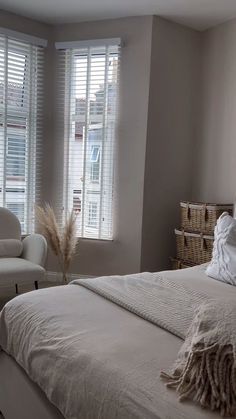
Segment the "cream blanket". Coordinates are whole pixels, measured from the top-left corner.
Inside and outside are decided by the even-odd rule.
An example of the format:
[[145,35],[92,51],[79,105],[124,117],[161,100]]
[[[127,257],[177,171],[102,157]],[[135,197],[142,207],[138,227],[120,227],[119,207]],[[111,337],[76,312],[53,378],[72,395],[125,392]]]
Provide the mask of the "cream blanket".
[[83,286],[110,300],[134,313],[182,338],[186,338],[174,368],[173,374],[161,373],[162,377],[168,380],[167,386],[176,388],[181,400],[189,398],[212,410],[219,410],[222,416],[234,416],[236,411],[236,300],[229,300],[225,301],[213,299],[203,293],[184,286],[176,281],[170,281],[160,274],[146,274],[145,278],[138,274],[133,276],[121,277],[100,278],[87,280],[79,280],[72,282]]
[[[207,304],[211,299],[236,299],[236,288],[207,277],[204,272],[205,267],[200,266],[189,269],[153,274],[146,273],[122,277],[109,277],[85,282],[90,289],[96,282],[97,292],[91,291],[83,284],[48,288],[20,295],[6,304],[0,315],[0,346],[4,352],[14,358],[32,380],[43,390],[50,402],[56,406],[66,419],[189,419],[208,419],[217,417],[213,412],[200,408],[194,403],[179,403],[174,392],[167,389],[159,378],[160,372],[172,365],[183,341],[172,333],[184,338],[197,308],[203,302]],[[106,287],[106,299],[96,293],[104,293],[99,284]],[[154,326],[160,322],[162,328]],[[167,332],[164,327],[173,332]],[[143,318],[151,320],[146,322]]]
[[81,285],[143,318],[185,340],[186,332],[190,325],[194,315],[195,310],[203,301],[208,301],[209,297],[203,292],[195,290],[180,283],[174,280],[169,280],[166,276],[159,273],[146,273],[121,276],[100,277],[93,279],[83,279],[72,281],[71,284]]

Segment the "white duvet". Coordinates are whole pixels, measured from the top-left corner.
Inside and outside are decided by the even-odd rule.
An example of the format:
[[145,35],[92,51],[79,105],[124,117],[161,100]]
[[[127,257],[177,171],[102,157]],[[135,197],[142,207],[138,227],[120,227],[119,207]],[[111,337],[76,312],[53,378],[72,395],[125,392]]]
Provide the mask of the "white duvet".
[[[19,296],[6,305],[0,316],[0,344],[3,350],[15,358],[31,378],[44,391],[48,398],[62,413],[66,419],[155,419],[200,419],[216,417],[214,413],[204,412],[192,404],[184,404],[179,403],[174,392],[167,390],[159,378],[160,370],[168,368],[173,362],[182,343],[181,339],[79,285],[71,285],[37,291]],[[203,291],[211,297],[228,296],[236,295],[236,288],[206,277],[203,266],[179,271],[163,273],[170,281],[173,277],[192,290]]]

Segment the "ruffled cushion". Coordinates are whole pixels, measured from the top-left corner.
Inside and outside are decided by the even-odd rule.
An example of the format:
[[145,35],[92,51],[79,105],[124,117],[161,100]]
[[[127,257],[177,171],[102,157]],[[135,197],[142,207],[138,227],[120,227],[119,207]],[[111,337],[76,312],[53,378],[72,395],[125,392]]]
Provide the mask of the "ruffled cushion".
[[229,284],[236,285],[236,220],[225,211],[219,218],[216,225],[215,230],[215,238],[214,242],[212,259],[206,270],[206,274],[211,277]]
[[19,257],[21,254],[23,249],[23,245],[21,241],[16,239],[1,239],[0,242],[0,257]]

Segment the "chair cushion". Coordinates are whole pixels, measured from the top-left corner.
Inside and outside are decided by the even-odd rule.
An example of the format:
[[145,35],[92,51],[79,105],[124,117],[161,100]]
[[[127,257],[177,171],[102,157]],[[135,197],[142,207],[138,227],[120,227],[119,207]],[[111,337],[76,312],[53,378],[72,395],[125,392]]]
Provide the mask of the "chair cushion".
[[19,257],[21,254],[23,249],[23,245],[21,241],[16,239],[0,239],[0,257]]
[[3,285],[26,283],[24,284],[31,283],[31,284],[35,281],[39,281],[44,279],[45,274],[45,270],[40,266],[20,258],[0,258],[0,288],[2,284]]
[[0,239],[16,239],[20,240],[21,238],[21,227],[20,223],[18,219],[11,211],[6,208],[0,207]]

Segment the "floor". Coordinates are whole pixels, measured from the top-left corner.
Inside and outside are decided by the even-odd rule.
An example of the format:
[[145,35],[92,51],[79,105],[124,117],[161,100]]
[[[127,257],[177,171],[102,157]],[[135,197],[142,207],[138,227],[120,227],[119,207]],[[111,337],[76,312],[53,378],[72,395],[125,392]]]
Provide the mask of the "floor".
[[[7,302],[13,298],[16,297],[15,289],[14,287],[11,287],[7,288],[0,288],[0,312],[1,310],[5,304]],[[39,284],[39,288],[44,288],[61,285],[61,282],[52,281],[54,282],[46,281],[45,281],[40,283]],[[19,286],[19,293],[23,293],[28,292],[34,290],[34,286],[32,283],[32,286]],[[0,419],[1,419],[1,415],[0,414]]]

